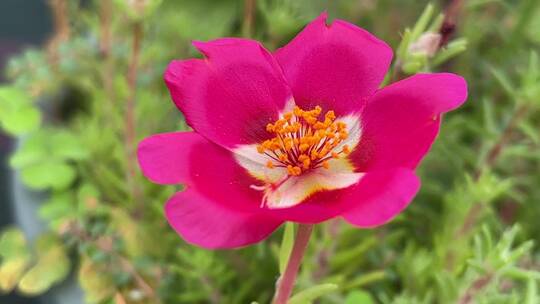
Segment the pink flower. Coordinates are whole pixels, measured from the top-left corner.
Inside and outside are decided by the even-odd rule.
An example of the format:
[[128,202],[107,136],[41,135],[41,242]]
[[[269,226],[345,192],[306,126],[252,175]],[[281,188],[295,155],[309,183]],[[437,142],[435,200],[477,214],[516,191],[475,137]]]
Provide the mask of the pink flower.
[[165,80],[175,103],[195,132],[175,132],[155,135],[145,139],[139,144],[138,157],[143,173],[153,182],[163,184],[186,184],[186,190],[176,193],[167,203],[165,209],[168,222],[186,241],[207,248],[231,248],[255,243],[265,238],[284,222],[316,223],[340,216],[353,225],[363,228],[374,227],[388,222],[408,205],[419,189],[420,182],[414,171],[419,162],[428,151],[438,132],[442,114],[458,107],[465,101],[467,94],[466,83],[460,76],[446,73],[416,75],[378,90],[393,56],[389,46],[366,31],[340,19],[327,26],[325,13],[310,24],[286,46],[271,54],[256,41],[234,38],[192,43],[206,58],[172,61],[165,72]]

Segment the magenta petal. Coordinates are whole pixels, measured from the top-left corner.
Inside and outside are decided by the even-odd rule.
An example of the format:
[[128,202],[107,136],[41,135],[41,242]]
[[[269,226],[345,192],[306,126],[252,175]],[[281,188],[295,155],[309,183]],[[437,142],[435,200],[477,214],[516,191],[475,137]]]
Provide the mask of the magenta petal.
[[260,241],[269,236],[282,222],[266,217],[257,214],[240,212],[226,208],[221,204],[216,203],[201,195],[192,189],[187,189],[186,191],[177,193],[168,201],[165,210],[166,216],[171,226],[188,242],[208,249],[229,248],[239,247],[252,244]]
[[210,144],[208,140],[196,133],[192,132],[173,132],[154,135],[147,138],[140,142],[137,150],[139,164],[144,175],[152,181],[156,183],[165,184],[177,184],[186,181],[189,176],[188,167],[189,169],[188,158],[193,148],[201,144]]
[[408,169],[397,169],[390,171],[380,171],[368,173],[363,181],[363,184],[349,192],[345,195],[344,199],[356,202],[356,206],[345,212],[342,215],[348,222],[358,227],[367,228],[378,226],[388,222],[407,207],[419,189],[420,185],[420,181],[413,171]]
[[389,220],[405,208],[419,189],[420,182],[412,170],[403,168],[393,168],[395,169],[369,172],[364,175],[357,184],[345,189],[330,191],[319,192],[297,206],[285,209],[272,210],[272,215],[287,221],[292,221],[304,223],[318,223],[337,216],[344,216],[356,225],[365,227],[379,225]]
[[336,20],[330,25],[326,24],[327,15],[324,13],[307,26],[301,33],[288,44],[276,52],[275,56],[281,66],[288,81],[291,86],[296,103],[303,108],[309,109],[319,105],[328,110],[334,110],[339,116],[355,111],[359,111],[365,104],[367,100],[376,90],[382,81],[387,71],[392,58],[392,50],[388,45],[363,29],[341,20]]
[[278,119],[278,114],[284,107],[291,94],[279,66],[272,56],[258,42],[246,39],[228,38],[215,40],[207,43],[197,42],[193,44],[205,55],[206,59],[195,59],[180,61],[174,61],[169,64],[164,76],[173,100],[177,106],[184,114],[189,125],[193,127],[198,133],[215,142],[226,147],[233,147],[239,144],[247,144],[261,141],[269,137],[264,126]]
[[440,114],[454,109],[460,106],[467,98],[467,85],[463,78],[453,74],[441,73],[439,74],[419,74],[393,84],[377,92],[369,102],[362,115],[362,136],[359,145],[351,156],[358,170],[364,172],[374,170],[397,167],[404,167],[415,168],[430,148],[439,131],[440,119]]
[[139,144],[138,155],[140,165],[144,175],[155,182],[165,184],[184,183],[188,189],[172,197],[166,206],[166,215],[172,227],[188,242],[207,248],[229,248],[242,246],[257,242],[264,238],[281,224],[283,220],[275,219],[259,207],[262,200],[262,192],[249,188],[255,181],[238,165],[229,151],[211,142],[194,132],[175,132],[155,135],[145,139]]

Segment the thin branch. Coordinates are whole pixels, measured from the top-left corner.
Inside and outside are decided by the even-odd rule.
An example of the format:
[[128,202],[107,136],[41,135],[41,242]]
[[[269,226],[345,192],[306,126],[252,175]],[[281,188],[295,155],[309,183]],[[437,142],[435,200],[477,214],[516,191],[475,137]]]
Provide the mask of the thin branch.
[[49,39],[47,48],[50,62],[52,66],[56,66],[58,62],[58,46],[65,41],[69,40],[71,30],[70,30],[68,10],[67,4],[66,0],[49,0],[48,3],[52,14],[53,20],[54,32],[53,36]]
[[113,37],[111,28],[112,26],[112,15],[113,7],[112,0],[102,0],[100,3],[100,52],[103,59],[104,65],[101,71],[101,77],[105,93],[107,97],[107,112],[106,114],[111,122],[110,117],[115,110],[113,106],[116,99],[116,95],[114,89],[114,60],[111,52]]
[[106,57],[110,54],[112,43],[112,33],[111,29],[112,13],[112,0],[101,0],[100,3],[100,51],[103,56]]
[[474,281],[471,285],[460,298],[458,301],[459,304],[468,304],[473,303],[473,299],[475,295],[488,285],[490,283],[494,276],[491,272],[481,277]]
[[255,21],[256,3],[256,0],[244,0],[244,12],[242,28],[243,35],[246,37],[251,37],[253,34],[254,25]]
[[450,40],[455,32],[457,25],[458,18],[462,9],[465,0],[452,0],[445,10],[444,15],[444,20],[439,31],[441,35],[441,39],[440,41],[439,48],[444,47]]
[[125,147],[127,155],[127,169],[126,176],[131,193],[134,200],[137,201],[139,196],[138,186],[135,184],[136,170],[136,155],[135,150],[136,128],[135,110],[136,102],[136,96],[139,58],[143,33],[143,28],[142,23],[137,21],[133,25],[133,30],[132,51],[129,63],[128,78],[129,96],[126,103],[125,114]]

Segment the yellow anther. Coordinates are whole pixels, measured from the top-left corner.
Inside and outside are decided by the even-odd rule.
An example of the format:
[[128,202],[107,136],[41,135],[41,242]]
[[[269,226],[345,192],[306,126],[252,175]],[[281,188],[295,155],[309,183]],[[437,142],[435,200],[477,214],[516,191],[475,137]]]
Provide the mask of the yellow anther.
[[277,166],[286,168],[287,172],[290,176],[297,176],[309,170],[322,167],[328,169],[329,167],[329,156],[333,158],[340,158],[341,154],[346,155],[351,152],[349,146],[344,145],[340,152],[335,150],[348,136],[346,123],[339,121],[335,122],[336,116],[334,110],[327,111],[321,118],[322,107],[318,106],[309,110],[303,110],[296,105],[291,112],[284,113],[281,119],[266,125],[266,130],[270,133],[274,134],[274,138],[264,141],[256,147],[258,153],[264,154],[270,152],[274,155],[271,160],[266,163],[266,167],[273,169]]
[[322,167],[325,169],[329,169],[330,167],[328,162],[327,161],[323,161],[325,162],[322,162]]
[[329,111],[325,114],[325,118],[332,120],[334,120],[336,118],[335,113],[334,111]]
[[304,160],[303,163],[303,168],[307,170],[308,169],[310,168],[311,160],[308,158]]
[[320,122],[316,122],[313,126],[314,129],[318,130],[326,128],[327,127],[323,124],[325,123]]
[[304,118],[308,124],[312,125],[316,123],[317,121],[317,119],[316,118],[311,116],[306,116],[308,117],[304,117]]
[[294,175],[293,167],[292,165],[288,165],[287,168],[288,174],[290,175]]
[[[324,122],[325,128],[332,127],[335,127],[333,126],[332,125],[332,120],[329,118],[325,118]],[[333,129],[335,128],[331,128]]]
[[288,167],[287,165],[287,170],[290,176],[291,175],[296,176],[300,175],[302,171],[300,167],[296,166],[289,165]]
[[293,145],[293,143],[291,142],[285,142],[285,149],[286,151],[290,151],[292,149]]

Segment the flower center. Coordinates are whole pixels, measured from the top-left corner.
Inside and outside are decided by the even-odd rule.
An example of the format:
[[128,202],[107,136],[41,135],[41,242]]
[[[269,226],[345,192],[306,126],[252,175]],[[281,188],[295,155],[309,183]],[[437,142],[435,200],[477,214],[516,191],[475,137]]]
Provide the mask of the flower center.
[[273,139],[266,140],[257,146],[257,151],[268,156],[271,160],[267,162],[266,166],[271,169],[278,167],[286,168],[289,176],[297,176],[309,170],[321,167],[329,170],[329,160],[333,158],[339,158],[350,153],[350,149],[348,145],[339,146],[348,136],[347,127],[344,122],[335,122],[336,117],[334,111],[327,111],[325,115],[320,118],[322,109],[318,106],[311,110],[307,111],[295,106],[292,112],[285,113],[282,118],[278,120],[273,124],[268,124],[265,129],[274,135]]

